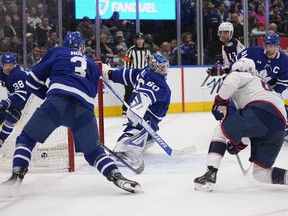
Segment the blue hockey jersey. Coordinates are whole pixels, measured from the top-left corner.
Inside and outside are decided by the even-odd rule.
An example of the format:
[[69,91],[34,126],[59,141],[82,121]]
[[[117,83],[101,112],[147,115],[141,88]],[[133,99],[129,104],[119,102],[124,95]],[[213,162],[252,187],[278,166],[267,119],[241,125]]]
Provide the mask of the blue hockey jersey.
[[133,86],[134,90],[130,98],[129,103],[132,102],[136,95],[136,94],[141,92],[149,97],[151,101],[151,105],[148,108],[148,112],[144,115],[144,119],[147,120],[153,116],[153,117],[157,124],[166,114],[168,110],[170,103],[171,95],[171,91],[166,81],[165,77],[159,74],[154,72],[147,66],[146,68],[140,69],[137,68],[133,69],[124,68],[118,69],[114,71],[112,77],[113,82],[118,83],[125,85]]
[[278,93],[282,93],[287,88],[288,84],[288,69],[287,65],[288,61],[288,58],[284,52],[280,51],[279,52],[275,59],[269,59],[264,52],[264,47],[258,46],[254,47],[250,47],[244,50],[235,57],[232,62],[230,66],[231,67],[234,62],[243,57],[245,57],[253,60],[260,77],[264,78],[265,81]]
[[[75,49],[66,47],[56,47],[50,49],[45,55],[32,69],[27,80],[27,84],[31,92],[44,99],[47,96],[54,94],[59,94],[70,95],[78,99],[89,108],[94,109],[94,98],[96,97],[98,85],[98,81],[100,76],[100,70],[93,60]],[[49,77],[49,83],[45,82]]]
[[2,67],[0,67],[0,75],[1,85],[7,89],[8,97],[9,98],[11,102],[10,107],[12,108],[16,108],[20,109],[24,108],[26,102],[30,95],[26,84],[27,74],[19,65],[15,65],[17,66],[11,71],[9,75],[5,74]]

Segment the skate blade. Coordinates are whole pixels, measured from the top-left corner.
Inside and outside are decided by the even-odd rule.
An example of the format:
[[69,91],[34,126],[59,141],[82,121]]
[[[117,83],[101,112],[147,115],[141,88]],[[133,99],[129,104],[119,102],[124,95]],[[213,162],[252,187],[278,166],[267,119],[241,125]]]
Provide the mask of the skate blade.
[[210,192],[212,192],[214,188],[214,184],[209,182],[204,184],[196,183],[195,184],[194,189],[196,190],[200,190]]
[[129,192],[134,193],[139,193],[143,192],[141,186],[139,185],[132,186],[131,184],[127,183],[126,182],[123,186],[123,189]]

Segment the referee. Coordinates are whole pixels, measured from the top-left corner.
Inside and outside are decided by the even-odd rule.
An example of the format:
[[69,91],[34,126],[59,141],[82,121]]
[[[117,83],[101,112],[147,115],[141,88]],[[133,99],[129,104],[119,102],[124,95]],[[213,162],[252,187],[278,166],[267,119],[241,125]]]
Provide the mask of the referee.
[[[127,68],[143,68],[147,66],[148,66],[149,60],[151,56],[151,53],[149,49],[144,46],[145,38],[143,33],[139,32],[135,34],[134,39],[134,45],[129,48],[124,59],[124,67]],[[125,92],[124,99],[127,104],[129,104],[129,100],[134,88],[130,86],[125,86]],[[127,116],[126,115],[127,108],[123,105],[122,108],[122,112],[123,116]]]

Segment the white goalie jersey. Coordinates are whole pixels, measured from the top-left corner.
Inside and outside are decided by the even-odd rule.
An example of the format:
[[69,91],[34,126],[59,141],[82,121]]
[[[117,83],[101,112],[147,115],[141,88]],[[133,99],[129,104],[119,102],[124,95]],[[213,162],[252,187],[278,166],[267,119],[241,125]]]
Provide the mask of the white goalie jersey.
[[272,89],[268,84],[259,77],[246,72],[232,72],[226,76],[220,89],[219,90],[218,94],[221,98],[226,100],[231,97],[233,100],[237,109],[242,109],[248,104],[255,102],[259,102],[268,103],[274,106],[277,111],[282,114],[283,117],[287,120],[286,114],[286,110],[284,104],[284,102],[280,95],[274,91]]

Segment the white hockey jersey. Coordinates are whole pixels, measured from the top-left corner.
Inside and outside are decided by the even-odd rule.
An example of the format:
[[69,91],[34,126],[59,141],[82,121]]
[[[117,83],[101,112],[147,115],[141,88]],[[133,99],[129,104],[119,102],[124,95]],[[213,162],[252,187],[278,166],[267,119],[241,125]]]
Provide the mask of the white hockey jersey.
[[286,111],[283,100],[280,95],[273,90],[268,84],[259,77],[253,75],[247,72],[232,72],[227,75],[222,84],[219,90],[218,95],[223,99],[229,99],[231,96],[233,100],[237,109],[242,109],[248,104],[255,102],[263,102],[271,104],[279,113],[281,113],[283,118],[287,119],[286,115]]

